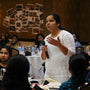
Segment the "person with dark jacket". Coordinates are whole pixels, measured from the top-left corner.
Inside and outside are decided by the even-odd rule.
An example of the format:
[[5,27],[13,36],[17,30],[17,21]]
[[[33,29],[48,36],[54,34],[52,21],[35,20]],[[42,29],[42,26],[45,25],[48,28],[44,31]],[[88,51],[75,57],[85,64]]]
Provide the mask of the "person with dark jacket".
[[79,87],[85,84],[85,82],[87,82],[86,78],[87,76],[87,69],[89,65],[88,61],[86,57],[86,54],[82,53],[84,54],[76,54],[71,56],[69,60],[69,70],[71,74],[71,77],[66,81],[61,84],[58,90],[77,90],[78,88]]
[[8,61],[5,74],[2,80],[2,85],[1,90],[34,90],[29,86],[31,86],[29,82],[28,81],[28,77],[29,67],[29,63],[26,57],[22,55],[14,55],[16,56],[12,56]]

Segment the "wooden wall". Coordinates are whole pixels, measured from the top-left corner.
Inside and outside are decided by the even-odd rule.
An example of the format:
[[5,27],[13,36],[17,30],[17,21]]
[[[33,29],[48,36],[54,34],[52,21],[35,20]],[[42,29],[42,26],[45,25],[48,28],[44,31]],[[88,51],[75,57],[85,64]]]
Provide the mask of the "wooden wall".
[[[7,14],[7,12],[5,12],[11,8],[17,9],[16,8],[16,4],[21,4],[25,5],[23,6],[25,9],[27,4],[32,4],[39,3],[43,5],[43,0],[1,0],[3,1],[0,0],[1,7],[0,8],[1,12],[1,16],[0,21],[1,19],[0,28],[0,35],[3,31],[4,32],[10,31],[8,30],[10,29],[5,27],[2,25],[3,17],[4,19]],[[21,33],[11,32],[9,33],[11,37],[13,34],[19,35],[18,36],[18,38],[29,39],[33,39],[34,38],[35,40],[36,35],[32,35],[32,34],[31,30],[30,32],[19,32]],[[42,33],[42,32],[41,31],[41,33]]]
[[[78,33],[80,37],[80,41],[90,41],[90,35],[89,37],[90,31],[90,25],[89,27],[90,22],[89,18],[90,14],[90,0],[0,0],[0,35],[2,32],[9,31],[9,29],[4,27],[3,25],[2,27],[2,21],[3,19],[6,15],[6,11],[10,8],[12,7],[15,8],[16,4],[20,4],[20,3],[25,5],[25,7],[27,3],[36,4],[34,3],[39,3],[44,5],[44,21],[45,19],[48,14],[54,12],[52,13],[57,13],[61,18],[62,23],[62,27],[63,27],[68,31],[72,33],[76,32],[77,33]],[[15,34],[17,34],[19,37],[20,38],[28,39],[35,38],[35,35],[32,35],[30,31],[29,33],[10,33],[10,35]],[[48,35],[49,33],[46,28],[45,26],[45,22],[44,24],[44,31],[42,32],[46,37],[47,33]]]
[[81,1],[80,5],[80,9],[79,20],[79,27],[81,40],[86,41],[90,41],[90,0],[79,0]]
[[79,34],[80,38],[80,41],[90,41],[90,34],[89,36],[90,32],[90,25],[89,27],[90,21],[90,16],[89,18],[90,14],[90,0],[53,0],[53,12],[55,12],[60,15],[62,23],[62,25],[66,30],[71,32],[72,33],[77,32],[75,33]]

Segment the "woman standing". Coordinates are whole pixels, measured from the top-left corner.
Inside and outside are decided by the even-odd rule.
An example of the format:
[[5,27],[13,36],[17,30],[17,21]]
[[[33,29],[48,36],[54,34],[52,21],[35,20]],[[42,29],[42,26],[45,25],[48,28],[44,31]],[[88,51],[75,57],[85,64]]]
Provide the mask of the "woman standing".
[[[41,56],[43,60],[46,60],[46,64],[45,64],[46,66],[45,79],[50,78],[54,79],[55,80],[61,82],[59,83],[66,81],[69,77],[70,76],[68,70],[68,61],[70,56],[75,53],[75,45],[74,40],[72,34],[71,34],[68,32],[62,29],[61,24],[60,17],[56,14],[53,13],[51,14],[48,16],[47,15],[46,22],[46,26],[49,32],[50,30],[51,34],[48,35],[45,39],[45,41],[46,45],[44,46],[42,46],[42,51]],[[48,51],[49,57],[48,59],[46,56],[46,51]]]

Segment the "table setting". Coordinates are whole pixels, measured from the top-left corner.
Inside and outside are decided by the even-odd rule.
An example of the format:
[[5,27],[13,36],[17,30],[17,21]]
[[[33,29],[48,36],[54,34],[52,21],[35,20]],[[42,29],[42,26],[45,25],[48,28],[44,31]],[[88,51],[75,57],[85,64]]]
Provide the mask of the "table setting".
[[32,86],[32,88],[35,88],[37,90],[58,90],[59,87],[61,83],[59,83],[59,82],[54,80],[50,78],[46,79],[46,81],[43,77],[43,79],[41,78],[37,79],[33,79],[29,78],[29,81]]

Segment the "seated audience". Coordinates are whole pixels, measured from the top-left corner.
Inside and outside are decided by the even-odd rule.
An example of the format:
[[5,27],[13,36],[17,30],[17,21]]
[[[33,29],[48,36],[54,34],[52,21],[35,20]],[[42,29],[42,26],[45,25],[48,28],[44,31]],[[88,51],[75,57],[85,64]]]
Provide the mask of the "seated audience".
[[6,39],[9,41],[10,38],[9,33],[10,32],[5,32]]
[[73,35],[75,43],[75,47],[81,47],[82,46],[79,40],[79,36],[75,33],[71,34]]
[[[41,46],[44,44],[42,44],[44,40],[44,38],[45,38],[43,34],[39,33],[40,34],[37,34],[36,38],[35,45],[37,45],[37,47],[39,50],[40,52],[41,50]],[[42,63],[44,74],[45,72],[45,62],[44,60],[43,65]]]
[[88,62],[86,56],[83,54],[74,54],[76,55],[72,55],[70,58],[69,63],[69,70],[72,76],[70,77],[68,81],[65,82],[60,85],[59,90],[77,90],[79,86],[81,86],[86,82],[87,70],[88,66]]
[[38,34],[37,34],[36,38],[35,45],[37,45],[37,48],[41,51],[42,42],[44,39],[44,35],[40,33]]
[[0,43],[0,47],[4,46],[5,45],[10,41],[8,39],[7,41],[5,34],[2,34],[1,36]]
[[86,45],[85,51],[90,57],[90,40],[87,47]]
[[90,56],[86,53],[84,52],[80,52],[82,53],[78,53],[84,55],[86,57],[88,64],[87,72],[86,81],[89,82],[90,82]]
[[6,68],[8,59],[12,56],[12,51],[10,47],[8,46],[4,46],[0,48],[0,70],[2,68]]
[[12,56],[9,60],[7,64],[6,71],[2,81],[2,88],[0,89],[5,90],[33,90],[30,86],[29,82],[28,81],[28,77],[29,67],[29,63],[26,57],[22,55],[14,55],[16,56]]
[[12,35],[11,40],[8,44],[7,42],[7,45],[12,47],[13,48],[17,49],[19,44],[18,37],[17,35]]

